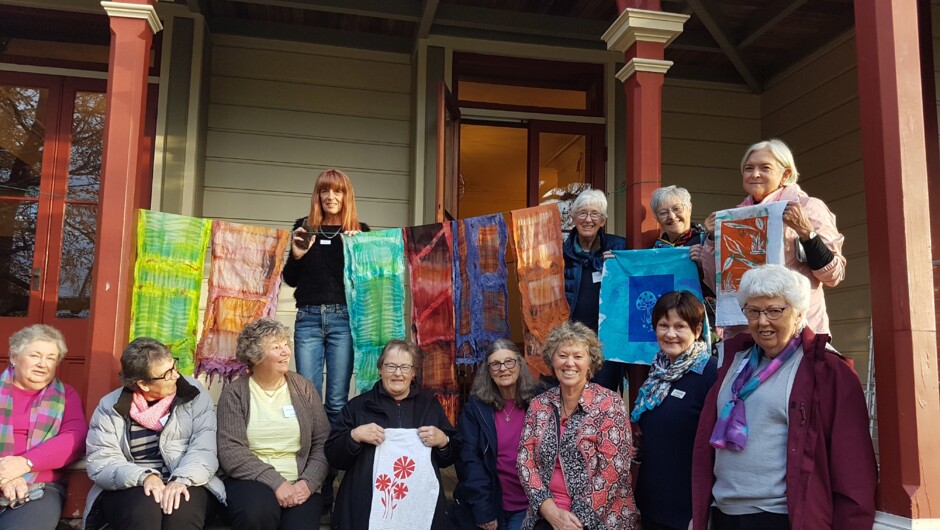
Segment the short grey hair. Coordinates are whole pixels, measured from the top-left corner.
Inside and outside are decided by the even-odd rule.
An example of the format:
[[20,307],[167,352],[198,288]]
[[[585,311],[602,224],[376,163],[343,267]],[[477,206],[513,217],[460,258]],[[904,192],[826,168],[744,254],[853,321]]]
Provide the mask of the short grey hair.
[[163,343],[155,339],[147,337],[140,337],[135,339],[123,350],[121,358],[121,370],[119,377],[123,386],[129,390],[136,391],[138,381],[147,381],[151,379],[151,367],[159,361],[172,356],[168,347]]
[[592,378],[603,365],[604,359],[600,342],[595,332],[582,323],[574,321],[565,321],[550,332],[543,345],[542,357],[549,369],[552,367],[555,354],[560,347],[573,344],[583,346],[589,354],[590,360],[588,379]]
[[588,189],[580,193],[574,201],[571,209],[572,215],[576,214],[582,209],[586,207],[593,207],[601,213],[606,220],[607,214],[608,202],[606,196],[602,191],[594,189]]
[[261,318],[245,326],[238,336],[235,353],[236,359],[250,369],[263,361],[265,356],[264,343],[269,338],[286,341],[293,350],[292,332],[290,328],[276,320],[268,318]]
[[756,151],[768,150],[782,167],[790,170],[789,175],[781,181],[782,186],[793,184],[797,182],[799,175],[792,152],[786,143],[776,138],[772,138],[752,145],[746,150],[740,164],[740,169],[743,170],[748,158]]
[[414,374],[419,374],[422,368],[423,356],[418,346],[412,342],[400,339],[392,339],[384,346],[377,360],[377,368],[381,374],[383,365],[388,354],[394,350],[405,352],[411,355],[412,359]]
[[768,264],[753,268],[745,272],[740,281],[737,297],[740,306],[743,307],[749,299],[756,297],[783,297],[794,311],[803,315],[804,319],[810,304],[810,283],[807,277],[782,265]]
[[671,199],[676,201],[681,204],[691,207],[692,203],[690,193],[684,188],[673,185],[662,187],[655,190],[652,194],[650,200],[650,206],[654,215],[661,209],[664,203]]
[[51,326],[43,324],[35,324],[23,328],[11,335],[9,339],[9,357],[11,361],[23,353],[29,345],[36,341],[50,342],[54,344],[58,351],[57,363],[61,361],[68,352],[63,334],[57,329]]

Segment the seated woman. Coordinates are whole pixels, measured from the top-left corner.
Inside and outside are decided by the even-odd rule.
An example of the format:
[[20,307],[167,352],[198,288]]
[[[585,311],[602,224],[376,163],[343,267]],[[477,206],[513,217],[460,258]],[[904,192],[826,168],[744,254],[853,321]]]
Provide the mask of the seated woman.
[[178,372],[175,360],[166,346],[157,340],[141,337],[131,342],[122,353],[120,378],[124,386],[103,397],[92,416],[87,441],[87,472],[94,484],[88,496],[85,513],[85,530],[96,530],[106,525],[117,530],[160,530],[164,528],[182,528],[201,529],[225,501],[225,489],[220,479],[215,476],[218,466],[216,451],[216,419],[212,399],[199,382]]
[[705,400],[694,444],[692,484],[693,528],[697,530],[753,528],[772,530],[869,529],[874,523],[877,474],[866,403],[860,381],[843,357],[830,347],[828,335],[815,333],[806,322],[811,300],[811,283],[804,274],[779,265],[767,265],[748,270],[741,279],[737,296],[748,323],[749,334],[740,334],[726,341],[724,361],[718,372],[719,385],[714,385]]
[[4,419],[0,428],[0,485],[2,492],[0,504],[0,530],[24,529],[51,530],[58,525],[66,493],[62,470],[83,453],[87,429],[81,399],[73,388],[56,378],[56,369],[68,350],[61,332],[47,325],[38,324],[26,327],[14,333],[9,340],[10,365],[0,374],[0,405]]
[[261,318],[245,327],[238,337],[235,356],[248,367],[250,375],[227,384],[220,397],[218,408],[218,442],[220,467],[225,476],[230,521],[233,529],[305,529],[319,521],[322,508],[321,486],[329,468],[322,448],[329,433],[329,424],[318,394],[311,383],[302,376],[288,370],[292,353],[290,328],[274,320]]
[[630,425],[625,405],[618,394],[588,380],[604,363],[600,344],[595,334],[583,324],[569,321],[554,329],[545,341],[541,354],[560,384],[533,399],[527,411],[517,463],[518,474],[529,500],[529,509],[522,526],[523,530],[542,529],[571,530],[586,529],[634,530],[638,516],[631,485],[630,469],[632,446]]
[[439,489],[431,528],[437,530],[450,529],[445,493],[440,478],[440,469],[453,465],[457,452],[449,438],[456,434],[440,404],[431,392],[420,389],[415,383],[416,373],[421,365],[422,359],[416,346],[412,343],[396,339],[389,342],[383,349],[377,362],[381,379],[368,391],[352,399],[343,409],[332,430],[326,445],[326,455],[332,467],[345,471],[337,496],[331,520],[332,528],[339,530],[364,530],[369,528],[373,491],[373,467],[377,447],[385,441],[385,428],[416,429],[422,443],[431,449],[431,461],[439,485]]
[[717,364],[701,337],[706,310],[695,295],[687,291],[672,291],[661,296],[652,310],[652,320],[660,349],[653,361],[648,379],[640,388],[631,419],[639,428],[635,433],[640,442],[637,458],[641,463],[637,477],[636,498],[644,530],[686,530],[692,517],[691,502],[691,482],[692,450],[699,418],[707,394],[717,377]]
[[515,344],[507,339],[498,339],[487,349],[486,364],[477,371],[469,399],[463,410],[458,427],[458,438],[460,442],[460,457],[456,463],[458,483],[454,492],[454,521],[457,526],[470,530],[481,527],[485,530],[519,530],[529,504],[516,470],[516,459],[526,410],[535,392],[535,382]]

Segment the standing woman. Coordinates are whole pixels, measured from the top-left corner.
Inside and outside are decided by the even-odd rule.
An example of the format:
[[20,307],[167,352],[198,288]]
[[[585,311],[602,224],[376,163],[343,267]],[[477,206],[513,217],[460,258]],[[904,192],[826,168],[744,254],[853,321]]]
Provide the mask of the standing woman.
[[[288,285],[294,287],[297,311],[294,336],[296,371],[312,382],[319,395],[323,396],[324,408],[331,424],[335,421],[348,398],[353,367],[353,348],[343,279],[344,255],[341,235],[351,236],[361,231],[369,231],[368,225],[359,222],[351,180],[345,173],[336,169],[330,169],[318,175],[311,201],[311,209],[308,216],[297,220],[294,225],[291,255],[284,267],[283,278]],[[323,386],[324,362],[327,371],[325,392]]]
[[687,291],[672,291],[661,296],[651,312],[660,349],[653,361],[648,379],[641,387],[631,417],[642,435],[635,433],[635,439],[642,439],[637,459],[641,462],[637,479],[636,498],[644,530],[686,530],[692,517],[691,480],[693,447],[699,418],[708,392],[717,377],[717,363],[706,344],[700,337],[705,316],[705,308],[695,295]]
[[[572,207],[574,225],[575,229],[563,243],[565,292],[570,309],[570,320],[582,323],[596,333],[598,329],[598,319],[601,279],[604,260],[611,256],[610,251],[626,249],[626,240],[622,237],[607,234],[604,229],[607,219],[607,210],[608,202],[603,192],[594,189],[584,191],[576,198]],[[602,368],[594,375],[593,382],[615,391],[621,389],[625,366],[619,362],[605,361]]]
[[52,530],[58,524],[66,494],[63,469],[82,454],[87,430],[81,399],[74,389],[56,377],[56,370],[67,351],[62,333],[49,325],[35,324],[16,331],[9,339],[10,365],[0,376],[0,407],[4,416],[0,431],[0,487],[2,491],[0,502],[0,529],[9,530],[28,528],[39,530]]
[[536,391],[536,384],[513,341],[502,338],[495,340],[487,350],[486,365],[477,371],[468,404],[464,407],[458,427],[460,457],[456,463],[459,482],[454,492],[455,508],[455,521],[460,528],[492,530],[519,530],[528,508],[528,500],[520,482],[516,468],[518,449],[527,408]]
[[[808,326],[816,333],[829,334],[831,330],[822,286],[835,287],[845,278],[846,259],[842,253],[844,237],[838,230],[835,216],[823,201],[806,194],[797,183],[799,175],[791,149],[779,138],[755,143],[747,149],[741,161],[743,188],[748,195],[737,207],[741,207],[782,201],[788,203],[783,215],[785,266],[803,275],[810,281],[811,297],[806,318]],[[714,291],[715,274],[714,241],[710,237],[702,247],[706,256],[701,262],[705,271],[705,277]],[[715,232],[715,213],[705,219],[705,225],[710,234]]]

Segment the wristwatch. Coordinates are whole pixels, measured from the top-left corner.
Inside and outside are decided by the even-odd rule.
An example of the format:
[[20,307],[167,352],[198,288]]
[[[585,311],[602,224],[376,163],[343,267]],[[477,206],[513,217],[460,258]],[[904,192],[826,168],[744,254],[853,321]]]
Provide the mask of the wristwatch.
[[803,241],[809,241],[817,237],[819,235],[814,231],[810,231],[806,240]]
[[31,472],[34,467],[34,465],[33,463],[29,458],[25,457],[24,458]]

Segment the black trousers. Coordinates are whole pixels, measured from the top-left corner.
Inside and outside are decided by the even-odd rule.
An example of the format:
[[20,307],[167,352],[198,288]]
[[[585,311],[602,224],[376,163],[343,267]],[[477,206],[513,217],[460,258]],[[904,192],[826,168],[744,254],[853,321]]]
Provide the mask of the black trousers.
[[726,515],[715,507],[712,507],[711,514],[712,530],[790,530],[790,524],[787,514],[778,514],[766,512],[762,512],[757,514],[737,515]]
[[219,503],[213,494],[201,486],[192,486],[187,488],[191,498],[188,502],[182,496],[179,508],[169,515],[164,514],[152,496],[145,495],[142,486],[121,490],[102,492],[95,502],[100,509],[103,518],[114,530],[202,530],[206,522],[211,519],[218,510]]
[[322,509],[322,493],[312,494],[304,504],[289,508],[282,508],[278,503],[274,491],[264,483],[248,480],[225,479],[229,520],[232,530],[305,530],[318,527]]

